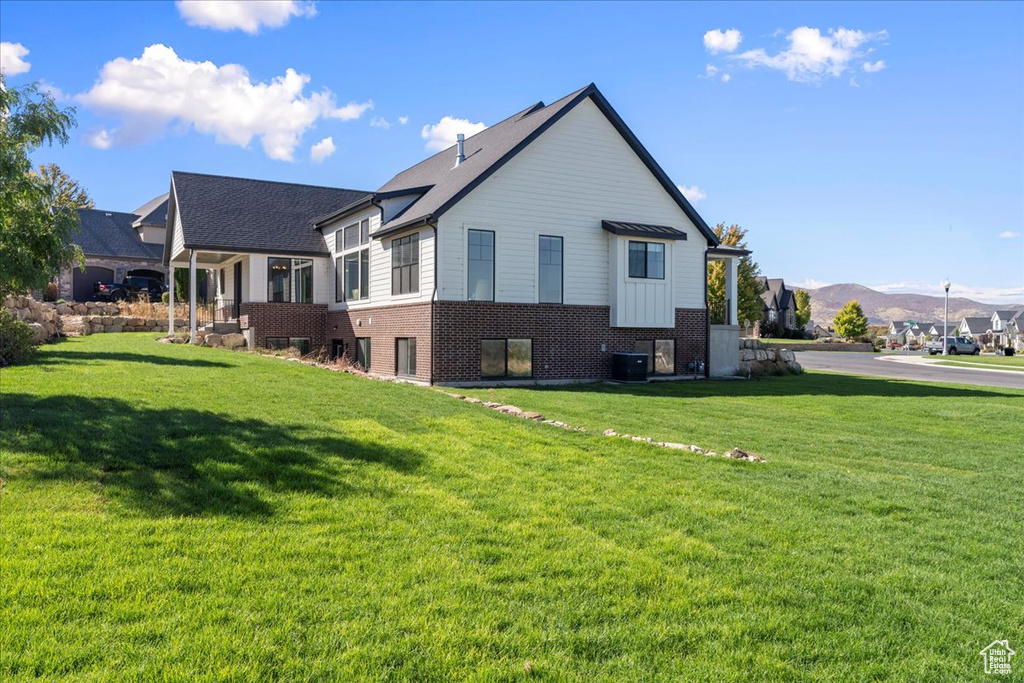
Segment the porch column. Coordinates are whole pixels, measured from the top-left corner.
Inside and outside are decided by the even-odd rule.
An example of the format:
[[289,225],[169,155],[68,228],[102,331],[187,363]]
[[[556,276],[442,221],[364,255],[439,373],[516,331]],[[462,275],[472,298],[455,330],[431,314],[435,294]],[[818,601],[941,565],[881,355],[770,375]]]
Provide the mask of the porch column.
[[174,337],[174,321],[175,317],[174,313],[175,293],[175,267],[171,264],[169,267],[169,285],[168,292],[169,296],[168,303],[168,337]]
[[725,324],[730,325],[738,325],[738,303],[737,299],[738,261],[736,258],[727,258],[725,261],[725,294],[727,301],[727,307],[725,313]]
[[196,254],[195,250],[190,250],[189,267],[189,281],[190,285],[189,298],[189,315],[190,337],[190,343],[194,344],[198,344],[197,329],[197,313],[196,308],[197,304],[196,265]]

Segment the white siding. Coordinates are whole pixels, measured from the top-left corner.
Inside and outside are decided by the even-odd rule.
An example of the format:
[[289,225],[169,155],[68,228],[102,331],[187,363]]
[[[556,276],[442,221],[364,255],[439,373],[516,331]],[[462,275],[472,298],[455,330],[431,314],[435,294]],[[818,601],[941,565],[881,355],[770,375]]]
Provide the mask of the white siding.
[[173,228],[171,254],[168,260],[188,260],[188,255],[182,253],[184,249],[184,240],[180,212],[175,211],[174,227]]
[[341,253],[336,248],[336,232],[365,218],[370,219],[369,230],[371,235],[380,228],[380,211],[374,208],[323,228],[323,233],[332,256],[327,261],[327,278],[326,299],[317,298],[318,302],[329,304],[329,310],[343,310],[429,301],[433,297],[434,277],[434,241],[433,230],[429,228],[420,229],[419,292],[412,294],[391,296],[391,242],[393,238],[407,236],[411,231],[387,237],[382,240],[370,239],[370,278],[368,299],[349,302],[335,302],[336,257]]
[[675,241],[665,271],[671,283],[671,307],[704,308],[706,240],[599,110],[589,99],[573,110],[439,219],[441,261],[439,298],[458,300],[466,297],[466,229],[478,228],[496,231],[496,301],[537,302],[537,237],[544,234],[564,237],[564,303],[571,304],[610,305],[613,298],[609,251],[616,237],[601,229],[601,220],[615,220],[672,226],[687,232],[688,241]]

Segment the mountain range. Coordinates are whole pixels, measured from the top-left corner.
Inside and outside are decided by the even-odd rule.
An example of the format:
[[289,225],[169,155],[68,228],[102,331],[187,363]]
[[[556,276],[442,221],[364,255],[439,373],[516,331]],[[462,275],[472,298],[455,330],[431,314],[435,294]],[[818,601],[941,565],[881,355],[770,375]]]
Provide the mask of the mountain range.
[[[847,283],[827,286],[815,289],[805,288],[811,296],[812,321],[824,325],[830,324],[839,309],[851,300],[858,300],[870,324],[887,324],[892,321],[939,322],[943,320],[944,297],[902,293],[883,293],[858,284]],[[964,317],[981,316],[990,317],[995,310],[1021,310],[1024,304],[1013,304],[997,305],[980,303],[966,298],[950,297],[949,302],[949,320],[958,322]]]

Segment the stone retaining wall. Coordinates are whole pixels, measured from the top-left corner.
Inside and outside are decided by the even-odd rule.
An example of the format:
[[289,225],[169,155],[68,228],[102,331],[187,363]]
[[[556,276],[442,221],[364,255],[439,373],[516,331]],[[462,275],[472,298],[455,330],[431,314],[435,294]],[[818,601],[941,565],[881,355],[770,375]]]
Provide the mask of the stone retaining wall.
[[744,338],[740,340],[739,363],[739,375],[761,375],[794,373],[799,374],[804,370],[796,360],[792,350],[784,348],[768,348],[760,339]]
[[[29,325],[33,332],[33,343],[41,343],[57,335],[74,336],[113,332],[166,332],[168,327],[167,304],[156,304],[152,306],[153,316],[121,316],[121,309],[117,304],[105,302],[65,303],[40,302],[28,296],[7,297],[2,304],[13,316]],[[187,323],[182,319],[175,319],[175,326],[181,328]]]

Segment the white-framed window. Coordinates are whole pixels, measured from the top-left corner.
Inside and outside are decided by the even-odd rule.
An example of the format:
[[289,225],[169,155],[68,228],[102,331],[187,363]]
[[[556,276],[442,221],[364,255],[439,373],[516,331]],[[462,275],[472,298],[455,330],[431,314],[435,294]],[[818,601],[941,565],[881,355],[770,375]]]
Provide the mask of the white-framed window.
[[335,231],[335,251],[337,255],[335,259],[336,283],[336,302],[364,300],[369,298],[369,219],[365,219]]

